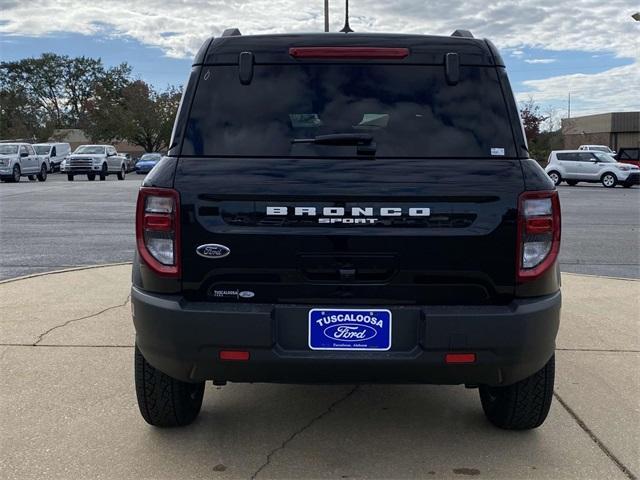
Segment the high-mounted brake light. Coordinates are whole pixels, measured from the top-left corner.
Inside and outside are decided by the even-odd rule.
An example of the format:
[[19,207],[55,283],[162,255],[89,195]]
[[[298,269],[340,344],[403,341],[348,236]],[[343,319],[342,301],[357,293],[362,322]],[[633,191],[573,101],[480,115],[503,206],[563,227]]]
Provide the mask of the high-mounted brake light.
[[409,49],[405,48],[385,47],[293,47],[289,49],[289,54],[295,58],[309,58],[332,59],[348,58],[357,59],[401,59],[409,56]]
[[180,273],[180,239],[179,194],[174,190],[170,189],[142,187],[139,192],[136,213],[136,238],[138,253],[147,266],[160,275],[170,277],[178,277]]
[[517,245],[517,279],[520,283],[537,278],[550,268],[556,260],[560,249],[561,227],[561,221],[560,206],[557,191],[536,191],[522,193],[519,199]]

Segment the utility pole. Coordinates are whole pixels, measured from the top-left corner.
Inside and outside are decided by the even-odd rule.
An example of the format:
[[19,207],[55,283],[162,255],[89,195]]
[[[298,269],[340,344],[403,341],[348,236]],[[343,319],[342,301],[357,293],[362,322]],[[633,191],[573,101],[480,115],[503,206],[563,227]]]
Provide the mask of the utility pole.
[[324,32],[329,32],[329,0],[324,0]]
[[571,93],[569,90],[568,97],[568,118],[571,118]]

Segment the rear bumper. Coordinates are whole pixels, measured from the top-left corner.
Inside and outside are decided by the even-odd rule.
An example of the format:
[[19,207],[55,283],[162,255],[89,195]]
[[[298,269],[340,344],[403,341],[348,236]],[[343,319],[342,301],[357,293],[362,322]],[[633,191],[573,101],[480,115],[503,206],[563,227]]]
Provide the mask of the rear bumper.
[[[410,383],[507,385],[527,377],[542,367],[553,354],[559,322],[561,302],[560,292],[548,296],[517,300],[506,306],[412,306],[391,308],[393,315],[393,342],[391,350],[384,352],[361,352],[311,351],[307,345],[307,315],[312,306],[302,305],[191,303],[178,296],[151,294],[132,287],[132,305],[137,344],[147,361],[170,376],[186,381],[214,380],[218,382],[343,383]],[[463,352],[476,353],[477,360],[474,364],[448,365],[443,361],[446,352]],[[225,349],[240,349],[250,351],[250,360],[245,362],[219,361],[219,351]]]

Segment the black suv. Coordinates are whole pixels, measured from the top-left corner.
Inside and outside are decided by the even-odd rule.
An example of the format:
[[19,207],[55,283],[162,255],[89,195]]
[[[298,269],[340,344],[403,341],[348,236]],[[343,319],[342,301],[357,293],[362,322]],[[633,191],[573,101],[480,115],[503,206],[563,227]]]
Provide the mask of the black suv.
[[205,381],[312,383],[413,383],[458,384],[479,388],[482,406],[491,423],[506,429],[531,429],[543,423],[552,401],[555,344],[561,305],[558,253],[560,244],[560,208],[554,185],[529,154],[503,60],[492,43],[460,30],[449,37],[376,34],[323,34],[244,36],[233,30],[206,42],[196,56],[181,102],[168,153],[145,180],[137,202],[137,253],[133,267],[133,318],[136,330],[135,375],[139,406],[145,421],[157,426],[186,425],[195,419],[201,407]]

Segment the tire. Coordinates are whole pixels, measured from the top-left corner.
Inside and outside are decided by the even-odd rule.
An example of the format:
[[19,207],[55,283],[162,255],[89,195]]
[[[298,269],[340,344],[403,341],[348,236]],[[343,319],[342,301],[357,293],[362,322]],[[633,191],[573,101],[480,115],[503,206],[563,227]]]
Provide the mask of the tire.
[[558,171],[552,171],[548,173],[549,178],[553,181],[554,185],[557,186],[562,182],[562,179]]
[[480,386],[479,391],[482,405],[485,415],[491,423],[500,428],[511,430],[526,430],[539,427],[547,417],[553,397],[553,393],[555,369],[555,356],[552,356],[544,367],[532,375],[512,385],[501,387]]
[[43,182],[45,182],[47,179],[48,172],[45,164],[42,164],[40,172],[37,176],[38,181]]
[[74,175],[70,174],[67,175],[68,181],[74,181]]
[[124,166],[122,166],[120,172],[118,172],[117,177],[118,180],[124,180],[126,175],[126,171]]
[[96,175],[94,174],[87,174],[87,177],[89,181],[94,181],[96,177]]
[[617,177],[612,173],[605,173],[601,178],[602,185],[607,188],[614,188],[618,182]]
[[567,184],[570,186],[576,186],[579,182],[580,181],[572,180],[567,180]]
[[14,167],[12,171],[12,175],[11,180],[13,183],[20,182],[21,174],[20,166],[18,165],[14,165]]
[[108,174],[108,169],[106,164],[103,164],[99,175],[101,181],[105,181]]
[[632,186],[632,184],[623,184],[622,186],[625,188],[631,188]]
[[181,381],[173,378],[159,371],[148,363],[136,345],[135,350],[135,381],[138,404],[141,413],[146,422],[157,427],[172,427],[185,426],[193,422],[200,412],[206,382],[190,383]]

